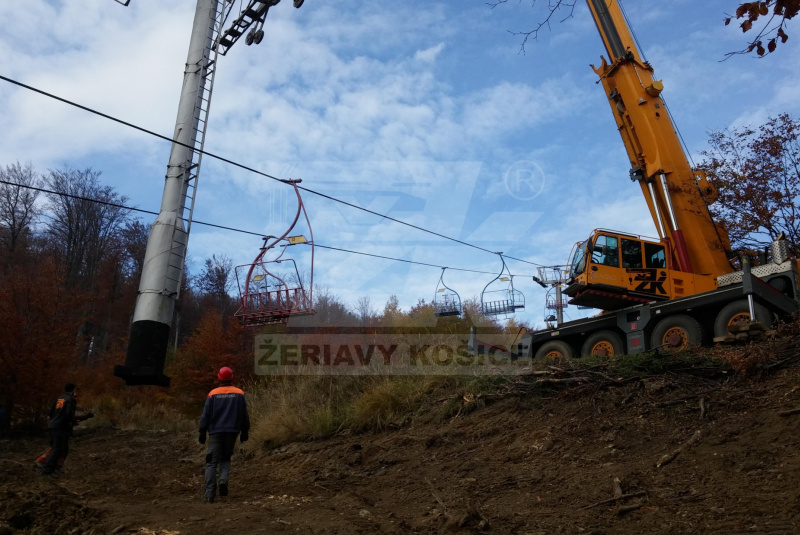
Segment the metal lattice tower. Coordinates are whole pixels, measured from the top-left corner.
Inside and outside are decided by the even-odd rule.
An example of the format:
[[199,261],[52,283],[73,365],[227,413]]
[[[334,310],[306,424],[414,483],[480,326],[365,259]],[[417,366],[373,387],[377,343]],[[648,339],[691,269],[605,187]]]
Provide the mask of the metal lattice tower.
[[563,309],[569,307],[562,294],[562,287],[569,273],[568,266],[545,266],[538,268],[539,278],[537,282],[544,286],[550,286],[555,292],[555,296],[550,296],[549,290],[545,300],[545,308],[548,310],[554,310],[556,314],[556,320],[558,325],[563,324]]

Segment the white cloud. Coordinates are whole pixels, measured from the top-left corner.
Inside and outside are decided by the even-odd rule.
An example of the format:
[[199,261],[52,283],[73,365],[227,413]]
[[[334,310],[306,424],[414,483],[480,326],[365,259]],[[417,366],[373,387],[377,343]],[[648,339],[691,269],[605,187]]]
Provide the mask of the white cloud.
[[[537,16],[527,6],[490,8],[451,0],[433,3],[416,0],[400,4],[341,0],[307,3],[297,11],[286,1],[271,10],[260,47],[235,46],[219,65],[205,149],[279,177],[304,178],[302,185],[458,238],[499,237],[485,247],[541,263],[564,262],[572,244],[600,225],[643,234],[655,233],[638,187],[627,179],[628,162],[604,95],[587,66],[605,52],[584,6],[579,5],[574,19],[558,25],[527,46],[527,56],[517,55],[519,40],[505,31],[524,28]],[[172,134],[195,0],[134,1],[127,9],[110,0],[86,3],[61,0],[0,2],[0,73],[167,135]],[[717,61],[742,38],[718,24],[718,7],[681,0],[681,8],[658,11],[630,5],[629,14],[658,76],[664,78],[667,97],[690,147],[703,147],[706,130],[797,109],[794,39],[770,59]],[[166,143],[0,82],[0,163],[30,160],[39,168],[68,164],[104,169],[103,178],[146,209],[158,208],[168,149]],[[317,242],[425,262],[494,272],[498,258],[305,194]],[[269,233],[283,225],[293,206],[284,186],[205,157],[195,214],[199,219]],[[369,292],[378,308],[394,292],[405,307],[431,297],[439,271],[319,249],[317,253],[317,280],[352,301]],[[216,252],[246,263],[261,244],[259,238],[194,227],[190,248],[198,262]],[[513,162],[533,161],[545,172],[545,190],[533,200],[516,199],[503,184],[503,175]],[[452,280],[465,299],[478,294],[490,276],[453,271]],[[537,287],[521,277],[520,284],[529,295],[528,318],[540,319]],[[512,271],[530,276],[535,267],[516,263]]]
[[424,50],[419,50],[415,53],[414,58],[419,61],[430,63],[436,60],[436,59],[445,47],[445,43],[439,43],[432,47],[428,48]]

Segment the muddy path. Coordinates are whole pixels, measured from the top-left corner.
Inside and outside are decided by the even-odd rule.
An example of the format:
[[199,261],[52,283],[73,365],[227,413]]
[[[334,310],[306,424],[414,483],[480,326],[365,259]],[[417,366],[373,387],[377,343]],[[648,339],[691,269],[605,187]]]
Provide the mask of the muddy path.
[[[46,439],[6,441],[0,467],[0,535],[15,533],[67,534],[88,533],[283,533],[356,534],[389,533],[639,534],[712,533],[783,534],[800,533],[800,415],[781,416],[779,412],[800,406],[800,368],[791,368],[757,384],[717,385],[702,396],[682,390],[681,386],[656,379],[576,399],[552,399],[530,403],[516,398],[499,400],[469,414],[447,419],[432,414],[398,430],[381,433],[353,434],[234,457],[229,496],[209,505],[202,501],[204,447],[191,435],[162,432],[95,430],[75,437],[63,476],[54,481],[37,475],[31,465]],[[670,462],[657,468],[658,461],[678,452]]]

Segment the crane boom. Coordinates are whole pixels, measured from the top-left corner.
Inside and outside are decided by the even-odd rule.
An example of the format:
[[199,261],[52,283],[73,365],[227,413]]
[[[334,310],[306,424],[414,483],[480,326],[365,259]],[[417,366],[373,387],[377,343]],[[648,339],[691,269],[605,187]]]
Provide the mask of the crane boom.
[[642,59],[626,21],[618,0],[586,0],[610,59],[601,58],[601,66],[593,67],[603,85],[631,164],[630,178],[639,183],[661,238],[672,252],[673,269],[713,277],[733,271],[728,259],[730,244],[725,229],[712,220],[707,206],[716,200],[716,191],[703,175],[695,172],[691,167],[661,95],[664,85],[653,77],[653,68]]
[[[631,165],[630,178],[639,183],[659,234],[658,240],[616,230],[595,229],[589,237],[573,247],[563,280],[569,304],[604,310],[601,314],[552,326],[524,334],[507,353],[512,358],[552,359],[588,355],[607,357],[657,350],[668,353],[707,343],[740,340],[744,331],[760,332],[771,325],[775,316],[787,317],[800,311],[800,260],[790,257],[786,240],[781,236],[771,244],[770,259],[766,254],[754,265],[745,257],[738,272],[728,260],[730,244],[724,228],[714,223],[708,208],[718,194],[703,174],[693,171],[661,95],[664,85],[653,77],[653,68],[640,56],[618,0],[586,0],[610,58],[594,68],[604,88]],[[500,351],[470,336],[469,350],[482,355]],[[751,321],[761,324],[751,331]]]

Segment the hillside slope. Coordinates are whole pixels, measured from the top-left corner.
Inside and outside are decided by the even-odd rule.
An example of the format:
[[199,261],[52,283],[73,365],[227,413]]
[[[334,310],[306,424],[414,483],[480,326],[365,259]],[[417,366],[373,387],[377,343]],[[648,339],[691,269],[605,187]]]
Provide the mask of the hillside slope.
[[[194,442],[194,435],[157,432],[98,430],[76,437],[64,474],[57,481],[37,476],[30,465],[44,441],[6,441],[0,464],[0,533],[125,533],[373,533],[666,534],[683,533],[800,533],[800,414],[780,415],[782,411],[800,406],[800,369],[795,364],[757,382],[696,379],[675,373],[638,380],[619,387],[586,391],[555,390],[548,398],[501,397],[476,410],[445,419],[436,410],[395,431],[347,435],[234,457],[230,496],[210,505],[202,503],[203,447]],[[684,445],[684,449],[670,462],[657,468],[658,461]],[[619,480],[617,491],[635,496],[602,503],[615,497],[614,477]]]

